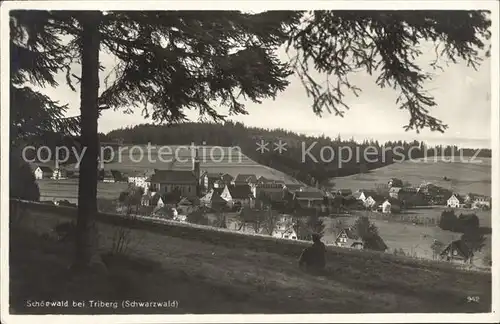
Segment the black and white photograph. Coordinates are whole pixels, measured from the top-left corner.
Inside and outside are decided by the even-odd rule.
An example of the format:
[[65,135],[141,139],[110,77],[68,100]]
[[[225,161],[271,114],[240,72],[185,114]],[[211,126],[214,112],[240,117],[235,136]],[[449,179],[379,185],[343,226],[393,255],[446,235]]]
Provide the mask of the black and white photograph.
[[498,271],[498,234],[499,160],[499,5],[498,1],[254,1],[5,1],[1,3],[1,222],[1,316],[4,323],[46,323],[279,322],[499,322],[499,281],[491,274]]

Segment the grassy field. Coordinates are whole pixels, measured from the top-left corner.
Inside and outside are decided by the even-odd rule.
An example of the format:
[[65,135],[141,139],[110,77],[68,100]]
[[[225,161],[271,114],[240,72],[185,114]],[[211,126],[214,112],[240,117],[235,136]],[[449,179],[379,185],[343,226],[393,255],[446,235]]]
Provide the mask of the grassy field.
[[[461,234],[443,230],[437,226],[422,226],[389,221],[376,219],[371,219],[378,229],[381,236],[391,252],[395,249],[403,249],[407,254],[414,255],[419,258],[432,259],[432,254],[431,245],[435,239],[447,245],[454,240],[460,239]],[[323,242],[333,244],[335,240],[335,235],[331,229],[333,228],[333,223],[340,219],[347,225],[353,225],[357,217],[339,217],[334,219],[326,218],[324,220],[326,230]],[[487,255],[491,256],[492,247],[491,235],[486,235],[485,247],[479,252],[475,253],[473,261],[476,266],[483,267],[483,257]],[[484,226],[482,222],[480,226]]]
[[[59,216],[38,212],[33,212],[25,216],[22,231],[11,231],[10,286],[11,312],[16,313],[243,313],[366,313],[407,312],[411,313],[430,312],[489,312],[491,308],[491,273],[465,271],[446,266],[366,252],[333,250],[328,253],[327,271],[320,275],[307,274],[297,268],[296,260],[300,251],[296,248],[277,249],[276,243],[267,243],[270,249],[262,250],[262,242],[251,237],[236,242],[220,237],[213,231],[211,241],[199,241],[204,235],[190,235],[181,229],[172,236],[141,230],[133,230],[130,257],[143,267],[117,266],[108,268],[108,272],[76,277],[68,275],[67,268],[71,261],[71,244],[56,243],[46,237],[40,237],[63,219]],[[58,309],[26,307],[26,300],[47,299],[77,300],[177,300],[177,308],[135,308],[101,309],[64,308]],[[101,251],[109,250],[114,229],[111,225],[99,224]],[[467,303],[467,296],[479,296],[480,303]]]
[[[332,180],[337,188],[344,188],[353,190],[374,188],[376,184],[385,184],[393,177],[407,181],[414,185],[418,185],[424,182],[430,182],[436,185],[453,190],[462,194],[466,194],[470,192],[480,194],[491,196],[491,159],[487,158],[477,158],[476,163],[453,162],[449,162],[429,160],[406,161],[401,163],[397,163],[377,169],[372,170],[368,173],[336,178]],[[443,180],[443,177],[447,177],[450,181]]]

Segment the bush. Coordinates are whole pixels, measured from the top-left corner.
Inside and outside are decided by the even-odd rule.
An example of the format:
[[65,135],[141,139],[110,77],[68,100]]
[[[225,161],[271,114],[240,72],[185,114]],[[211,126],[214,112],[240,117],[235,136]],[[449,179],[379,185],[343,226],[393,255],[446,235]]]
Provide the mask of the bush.
[[193,224],[204,225],[208,225],[208,220],[206,216],[205,218],[205,215],[202,210],[199,209],[192,212],[187,215],[186,221]]
[[31,169],[29,164],[16,155],[11,153],[10,156],[10,170],[9,181],[10,197],[12,198],[25,200],[32,201],[40,201],[40,191],[34,175]]
[[479,218],[474,214],[461,214],[458,218],[455,230],[463,233],[470,230],[477,230],[479,227]]

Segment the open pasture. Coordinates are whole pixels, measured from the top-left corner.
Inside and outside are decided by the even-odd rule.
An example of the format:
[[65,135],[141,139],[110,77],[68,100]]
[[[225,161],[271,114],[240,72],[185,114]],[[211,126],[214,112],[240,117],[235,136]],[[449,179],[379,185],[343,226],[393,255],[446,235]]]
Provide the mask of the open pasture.
[[[491,159],[487,158],[477,158],[473,163],[469,163],[457,161],[452,162],[438,161],[430,158],[426,161],[421,159],[420,160],[399,162],[380,168],[372,170],[368,173],[358,174],[332,179],[336,188],[342,188],[354,190],[363,189],[372,189],[378,184],[386,184],[392,178],[398,178],[404,181],[407,181],[416,186],[424,182],[429,182],[441,187],[449,189],[461,194],[467,194],[469,192],[491,196]],[[445,177],[450,180],[444,180]]]

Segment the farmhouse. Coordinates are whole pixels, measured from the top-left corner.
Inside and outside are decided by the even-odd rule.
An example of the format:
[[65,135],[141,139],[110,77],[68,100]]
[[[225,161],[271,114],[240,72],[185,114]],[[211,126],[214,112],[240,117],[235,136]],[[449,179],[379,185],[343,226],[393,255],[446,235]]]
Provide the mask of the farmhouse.
[[181,214],[186,215],[194,211],[195,209],[195,203],[189,199],[185,197],[178,202],[177,206],[177,210],[181,212]]
[[53,171],[50,167],[46,166],[38,166],[34,165],[33,167],[34,169],[34,173],[35,179],[47,179],[52,177],[53,175]]
[[383,240],[379,235],[375,235],[365,239],[363,245],[363,249],[379,251],[383,252],[387,250],[389,248],[388,247]]
[[466,262],[470,261],[473,254],[471,250],[465,242],[461,240],[454,240],[441,252],[440,257],[448,261],[459,261]]
[[398,199],[399,197],[399,192],[400,192],[402,188],[398,187],[391,187],[389,190],[389,196],[392,198]]
[[224,187],[224,184],[225,186],[222,176],[224,175],[221,173],[206,173],[206,175],[208,183],[207,187],[208,189],[215,188]]
[[370,196],[364,200],[363,203],[364,207],[370,209],[376,206],[377,202],[375,200],[372,196]]
[[465,198],[464,202],[471,205],[471,208],[491,208],[491,198],[486,196],[469,193]]
[[227,204],[232,202],[232,198],[228,188],[226,185],[224,188],[212,189],[205,195],[201,198],[200,199],[200,204],[204,206],[210,207],[223,205],[227,205]]
[[359,200],[363,202],[365,201],[367,197],[365,195],[363,191],[359,191],[359,190],[353,193],[353,197],[357,200]]
[[267,182],[269,183],[262,183],[258,184],[255,190],[255,197],[258,197],[263,193],[272,200],[275,201],[279,201],[283,200],[284,192],[284,185],[271,182]]
[[248,185],[236,185],[234,186],[230,186],[229,189],[229,193],[231,198],[232,204],[232,205],[239,206],[244,206],[252,208],[254,208],[255,204],[255,197],[251,189]]
[[393,198],[390,198],[386,200],[378,207],[381,208],[382,213],[396,213],[400,211],[401,209],[399,201]]
[[462,197],[460,195],[456,194],[452,194],[450,198],[448,198],[447,203],[447,207],[455,208],[459,208],[463,206],[464,201]]
[[315,191],[312,190],[308,191],[303,191],[295,192],[294,196],[294,200],[296,200],[301,207],[306,208],[320,208],[324,205],[325,197],[324,193],[320,191]]
[[358,236],[353,229],[349,228],[345,228],[338,234],[335,240],[335,245],[341,247],[347,247],[351,248],[362,249],[363,247],[363,243],[362,241]]

